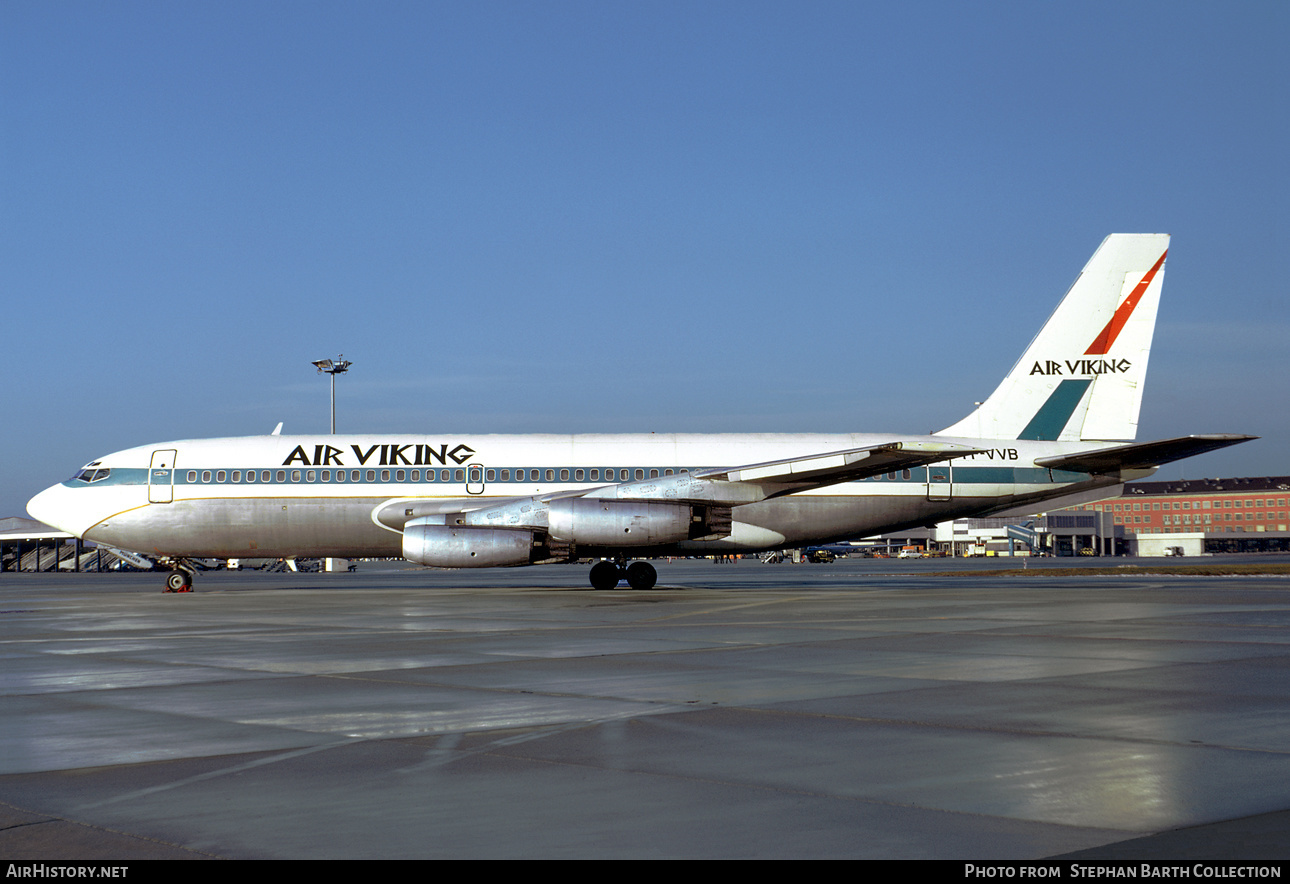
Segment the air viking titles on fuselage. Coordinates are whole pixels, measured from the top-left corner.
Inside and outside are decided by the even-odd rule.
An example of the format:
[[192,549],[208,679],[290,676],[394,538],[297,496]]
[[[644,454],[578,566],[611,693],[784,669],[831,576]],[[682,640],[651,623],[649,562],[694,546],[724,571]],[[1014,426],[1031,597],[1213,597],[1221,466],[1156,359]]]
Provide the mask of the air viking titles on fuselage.
[[[407,465],[412,466],[432,465],[436,463],[444,466],[449,460],[458,465],[465,463],[475,454],[474,450],[463,444],[458,444],[450,449],[448,444],[434,445],[419,443],[397,444],[397,443],[371,445],[365,452],[359,444],[350,445],[358,466],[364,466],[375,457],[379,458],[374,465],[385,466]],[[341,457],[349,457],[349,453],[325,443],[314,445],[312,458],[303,445],[298,445],[283,462],[283,467],[298,464],[304,466],[349,466]]]

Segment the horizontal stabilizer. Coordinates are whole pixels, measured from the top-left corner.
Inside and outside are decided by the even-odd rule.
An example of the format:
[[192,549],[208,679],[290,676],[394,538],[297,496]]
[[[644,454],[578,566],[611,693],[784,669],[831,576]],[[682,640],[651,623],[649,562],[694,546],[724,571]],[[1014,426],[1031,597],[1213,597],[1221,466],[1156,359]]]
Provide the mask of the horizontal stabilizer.
[[1145,469],[1259,438],[1257,436],[1234,434],[1210,434],[1189,436],[1036,459],[1035,464],[1046,468],[1089,473],[1110,473],[1131,469]]

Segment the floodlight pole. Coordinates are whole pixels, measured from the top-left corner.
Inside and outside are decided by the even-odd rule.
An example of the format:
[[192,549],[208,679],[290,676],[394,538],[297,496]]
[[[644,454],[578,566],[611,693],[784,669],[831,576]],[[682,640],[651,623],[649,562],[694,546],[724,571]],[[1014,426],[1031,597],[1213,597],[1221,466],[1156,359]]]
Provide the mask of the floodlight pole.
[[342,353],[335,361],[328,359],[313,361],[319,373],[327,372],[331,377],[331,434],[336,434],[335,401],[335,380],[337,374],[346,373],[352,362],[344,360]]

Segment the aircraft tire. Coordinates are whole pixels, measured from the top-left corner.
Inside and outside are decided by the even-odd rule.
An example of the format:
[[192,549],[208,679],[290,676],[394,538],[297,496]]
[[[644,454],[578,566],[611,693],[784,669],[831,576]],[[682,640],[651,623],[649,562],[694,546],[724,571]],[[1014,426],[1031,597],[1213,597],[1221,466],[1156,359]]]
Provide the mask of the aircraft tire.
[[166,579],[166,592],[190,592],[192,585],[192,576],[187,572],[181,569],[176,569],[169,572]]
[[626,570],[626,578],[630,586],[636,590],[648,590],[653,588],[657,581],[657,573],[655,568],[647,562],[637,561],[630,564]]
[[615,588],[623,575],[618,566],[612,562],[602,561],[594,564],[590,572],[590,582],[595,590],[607,590]]

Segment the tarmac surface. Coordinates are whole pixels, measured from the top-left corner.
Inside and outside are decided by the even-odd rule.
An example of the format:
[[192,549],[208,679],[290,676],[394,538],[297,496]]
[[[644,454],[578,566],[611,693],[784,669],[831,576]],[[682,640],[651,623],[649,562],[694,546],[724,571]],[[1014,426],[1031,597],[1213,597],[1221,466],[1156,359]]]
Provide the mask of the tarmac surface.
[[587,566],[455,572],[392,569],[340,574],[202,573],[192,594],[162,594],[163,574],[0,574],[0,859],[279,858],[641,858],[1284,859],[1290,849],[1290,578],[1147,576],[992,576],[922,577],[954,563],[845,560],[826,566],[657,562],[661,585],[649,592],[585,590]]

